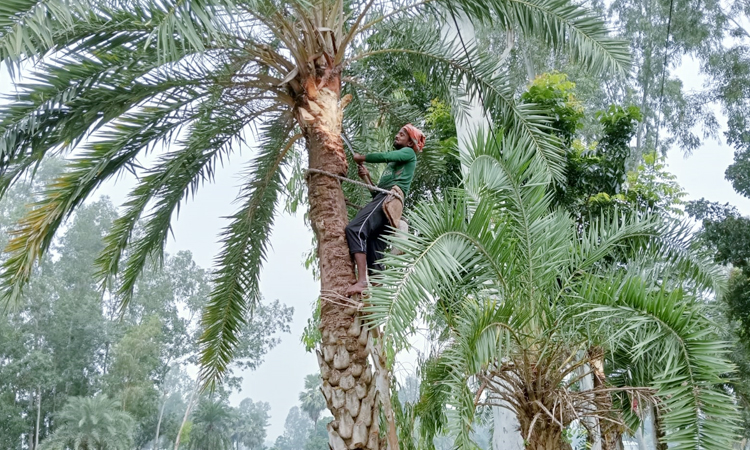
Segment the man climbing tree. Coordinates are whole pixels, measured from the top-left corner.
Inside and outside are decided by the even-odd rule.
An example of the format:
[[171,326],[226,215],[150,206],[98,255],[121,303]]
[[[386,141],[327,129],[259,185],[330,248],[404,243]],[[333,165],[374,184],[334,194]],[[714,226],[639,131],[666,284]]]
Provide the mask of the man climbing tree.
[[[357,281],[347,289],[346,295],[361,294],[367,287],[368,270],[381,268],[377,261],[381,258],[387,243],[381,239],[382,234],[387,231],[387,224],[397,228],[403,206],[403,198],[408,191],[414,176],[416,164],[416,154],[421,152],[425,144],[425,135],[411,124],[407,124],[399,131],[394,139],[394,151],[382,153],[373,153],[366,155],[354,154],[353,158],[359,166],[358,171],[360,177],[371,184],[369,173],[362,163],[388,163],[388,166],[380,178],[378,185],[381,191],[373,191],[373,198],[349,223],[346,228],[346,235],[350,252],[353,256],[357,267]],[[382,190],[391,191],[390,195]]]
[[[351,129],[363,130],[374,121],[395,120],[393,75],[377,70],[375,63],[397,57],[429,84],[436,96],[461,109],[463,95],[482,96],[484,106],[502,118],[499,128],[516,131],[544,165],[561,157],[536,106],[517,105],[505,71],[499,71],[495,55],[468,41],[460,50],[441,31],[448,10],[478,22],[511,28],[580,60],[586,71],[628,73],[628,45],[609,37],[606,23],[575,2],[483,0],[390,1],[276,0],[133,0],[126,2],[99,0],[2,1],[0,5],[0,61],[15,73],[27,70],[30,83],[20,83],[9,102],[0,109],[0,197],[16,181],[32,175],[39,162],[50,155],[70,156],[60,177],[47,186],[14,229],[0,272],[0,308],[18,304],[25,285],[71,214],[105,183],[129,171],[138,179],[96,258],[98,286],[112,289],[125,309],[148,262],[163,255],[173,222],[184,203],[218,175],[216,168],[230,160],[234,166],[245,143],[257,142],[256,153],[244,171],[237,209],[222,232],[212,291],[203,313],[200,363],[203,386],[210,389],[222,381],[241,341],[241,331],[261,297],[260,275],[290,164],[299,172],[307,168],[308,219],[317,239],[321,294],[346,292],[354,278],[344,231],[348,216],[340,181],[322,172],[344,176],[349,170],[341,133],[347,105],[358,114],[346,114]],[[370,333],[355,306],[321,301],[319,362],[324,396],[335,419],[328,426],[332,450],[381,450],[379,398],[376,378],[385,379],[389,368],[373,372],[368,354]],[[143,154],[160,152],[143,166]],[[398,439],[391,439],[390,449],[398,449]]]

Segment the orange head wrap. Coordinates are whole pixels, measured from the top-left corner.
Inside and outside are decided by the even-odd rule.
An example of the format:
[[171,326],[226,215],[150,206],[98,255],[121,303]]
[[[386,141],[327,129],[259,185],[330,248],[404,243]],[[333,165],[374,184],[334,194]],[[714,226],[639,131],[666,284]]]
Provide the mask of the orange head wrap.
[[423,133],[416,127],[409,123],[405,125],[402,129],[407,133],[410,138],[412,142],[412,147],[415,151],[419,152],[424,148],[426,139]]

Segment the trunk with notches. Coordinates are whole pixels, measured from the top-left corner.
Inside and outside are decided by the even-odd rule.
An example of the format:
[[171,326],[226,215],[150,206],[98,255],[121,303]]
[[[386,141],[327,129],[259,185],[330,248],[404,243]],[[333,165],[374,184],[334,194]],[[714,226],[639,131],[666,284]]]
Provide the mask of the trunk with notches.
[[[623,425],[614,421],[603,420],[599,421],[601,433],[601,450],[623,450],[622,437],[624,430]],[[591,361],[593,384],[594,389],[604,389],[606,386],[606,375],[604,369],[604,349],[598,346],[589,349],[589,357]],[[599,408],[606,409],[611,409],[613,403],[611,393],[607,393],[598,398]]]
[[[348,220],[343,192],[339,181],[332,177],[312,172],[308,178],[309,218],[317,239],[321,284],[321,349],[317,352],[322,378],[322,391],[334,419],[328,427],[331,450],[378,450],[383,448],[378,422],[378,402],[374,375],[369,363],[368,331],[362,328],[357,304],[360,300],[345,301],[340,297],[355,280],[353,263],[350,256],[344,230]],[[341,134],[341,122],[343,106],[340,101],[340,76],[337,71],[304,81],[305,94],[298,99],[295,116],[307,141],[310,168],[340,175],[346,175],[347,165]]]
[[[519,417],[519,421],[521,425],[521,432],[523,437],[527,438],[525,450],[570,450],[571,446],[564,441],[563,436],[563,429],[556,423],[552,422],[548,416],[543,412],[539,411],[535,421],[533,417]],[[532,425],[533,421],[533,428],[529,435],[529,429]]]

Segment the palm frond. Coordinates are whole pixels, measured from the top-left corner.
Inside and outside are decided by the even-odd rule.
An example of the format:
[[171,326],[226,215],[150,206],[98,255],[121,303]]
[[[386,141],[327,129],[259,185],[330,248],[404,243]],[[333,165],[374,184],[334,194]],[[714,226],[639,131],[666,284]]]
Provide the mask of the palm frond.
[[459,10],[472,20],[501,26],[507,29],[516,29],[525,35],[539,38],[553,49],[560,51],[564,51],[588,70],[598,74],[613,73],[623,76],[629,72],[630,58],[628,43],[623,40],[609,37],[610,32],[604,20],[595,16],[584,6],[564,0],[491,0],[487,1],[467,0],[437,0],[449,11],[454,8]]
[[697,448],[715,449],[730,448],[736,436],[739,416],[731,397],[723,388],[726,374],[731,373],[733,368],[728,361],[730,345],[720,340],[715,326],[707,319],[703,310],[706,306],[687,296],[679,289],[667,290],[645,282],[641,272],[633,271],[624,275],[614,275],[605,280],[589,278],[581,291],[582,299],[571,309],[577,311],[581,322],[596,323],[606,328],[609,338],[607,344],[615,351],[627,351],[633,364],[630,369],[641,372],[636,377],[650,382],[661,402],[662,420],[667,442],[679,448]]
[[180,55],[186,52],[202,52],[206,50],[206,41],[219,45],[227,35],[228,26],[237,10],[233,1],[227,0],[136,0],[136,7],[140,6],[152,13],[156,13],[157,17],[153,19],[155,26],[146,43],[154,41],[160,56],[165,60],[174,60],[176,55]]
[[[497,303],[493,300],[478,301],[470,298],[462,301],[457,325],[452,334],[453,339],[449,346],[429,363],[425,381],[433,385],[425,390],[423,400],[418,409],[421,418],[434,417],[439,420],[438,425],[430,424],[421,425],[423,435],[432,436],[443,427],[451,425],[456,448],[474,448],[471,434],[476,419],[477,403],[482,395],[482,389],[474,375],[485,373],[489,367],[497,367],[498,362],[518,352],[519,345],[523,345],[523,329],[528,325],[529,311],[523,312],[512,302]],[[437,402],[450,406],[453,414],[449,421],[444,419],[445,413]]]
[[122,275],[118,292],[121,310],[125,308],[132,297],[135,286],[150,257],[162,257],[171,226],[172,216],[185,198],[196,193],[203,182],[212,181],[216,164],[229,156],[233,149],[233,145],[242,139],[242,130],[259,117],[274,110],[274,104],[270,108],[223,104],[224,90],[216,88],[207,101],[198,106],[198,114],[187,135],[179,144],[182,148],[170,152],[162,157],[157,165],[147,173],[130,199],[131,206],[122,220],[115,224],[115,231],[107,237],[108,246],[99,260],[103,275],[115,275],[123,247],[129,239],[134,227],[134,219],[138,217],[150,200],[156,200],[153,210],[145,220],[144,234],[133,246]]
[[42,194],[42,199],[30,206],[30,210],[19,222],[11,233],[11,238],[5,250],[10,256],[4,261],[0,278],[0,300],[6,307],[15,303],[31,274],[34,264],[48,248],[57,231],[64,221],[98,186],[111,177],[132,166],[134,160],[145,146],[164,139],[170,135],[179,124],[163,121],[172,112],[167,108],[150,117],[145,123],[131,122],[126,117],[119,126],[114,127],[115,133],[112,140],[88,144],[84,150],[67,164],[65,172],[48,185]]
[[[107,179],[133,167],[135,159],[140,153],[161,142],[169,142],[177,131],[194,116],[191,107],[192,102],[200,98],[202,93],[180,83],[172,84],[169,78],[163,83],[152,86],[145,82],[132,87],[132,91],[108,89],[104,87],[89,89],[88,94],[69,100],[79,108],[69,108],[62,99],[68,99],[70,93],[60,92],[61,100],[41,107],[49,112],[50,123],[39,129],[35,123],[36,106],[21,112],[23,105],[8,110],[9,123],[16,121],[17,129],[10,127],[4,135],[11,140],[20,141],[6,148],[10,151],[0,179],[0,193],[29,168],[39,163],[49,150],[69,140],[81,140],[89,128],[99,128],[112,119],[120,117],[101,134],[106,137],[85,144],[79,153],[68,163],[65,171],[44,192],[41,200],[31,206],[29,213],[19,222],[6,249],[10,256],[4,263],[0,286],[2,300],[7,305],[16,300],[28,278],[35,262],[46,251],[56,232],[67,216]],[[160,101],[160,106],[142,106],[131,113],[126,112],[156,94]],[[57,90],[55,77],[50,77],[50,84],[39,88]],[[32,91],[28,94],[30,99],[43,98]],[[107,106],[88,106],[102,103]],[[78,117],[82,123],[75,123]]]
[[0,62],[17,62],[24,57],[37,54],[55,45],[55,38],[59,36],[58,32],[63,32],[73,29],[78,21],[88,16],[93,8],[93,3],[88,0],[77,0],[73,1],[61,0],[7,0],[0,4]]
[[415,413],[420,417],[419,428],[420,436],[424,442],[432,443],[435,437],[445,430],[447,426],[446,406],[450,397],[450,386],[444,381],[450,378],[451,367],[436,355],[426,360],[422,369],[423,374],[420,386],[420,399],[415,408]]
[[206,73],[197,70],[177,76],[168,75],[157,77],[152,73],[159,66],[154,53],[142,52],[131,54],[120,49],[109,55],[103,54],[96,58],[78,55],[56,59],[40,65],[39,70],[28,78],[33,81],[19,85],[20,92],[14,95],[12,102],[0,109],[0,193],[29,167],[37,163],[50,151],[61,152],[75,148],[83,140],[115,119],[139,107],[149,109],[143,104],[148,101],[170,106],[175,112],[186,107],[206,90],[200,86],[204,81]]
[[499,292],[504,291],[505,265],[514,247],[512,240],[504,240],[501,228],[490,227],[492,208],[482,205],[468,218],[468,206],[465,199],[456,196],[439,203],[422,204],[409,216],[410,222],[420,232],[419,236],[397,233],[387,239],[390,243],[401,250],[403,254],[386,256],[384,260],[385,270],[379,273],[377,281],[382,285],[372,289],[370,299],[365,309],[370,320],[384,327],[385,335],[394,337],[399,345],[403,345],[414,320],[430,298],[437,294],[445,286],[471,283],[480,291]]
[[513,235],[512,241],[516,242],[515,266],[525,268],[525,278],[530,281],[534,278],[539,286],[546,286],[555,281],[560,267],[569,259],[568,250],[569,242],[575,237],[575,227],[569,216],[562,212],[549,212],[551,198],[549,188],[551,179],[544,166],[533,153],[525,152],[528,142],[511,132],[500,137],[486,136],[480,131],[461,155],[462,163],[466,169],[465,188],[474,204],[493,204],[494,214],[502,220],[505,226],[505,232]]
[[243,203],[240,209],[231,217],[232,221],[223,232],[223,248],[217,260],[218,269],[214,279],[214,286],[209,302],[204,311],[202,321],[203,332],[199,340],[200,352],[201,377],[206,388],[213,388],[221,379],[229,364],[240,337],[239,332],[246,320],[246,316],[260,299],[259,278],[262,265],[266,257],[266,251],[279,195],[283,190],[285,181],[282,169],[288,159],[289,150],[300,136],[289,137],[292,127],[288,120],[283,117],[268,126],[264,132],[263,145],[261,151],[249,168],[246,182],[240,197]]

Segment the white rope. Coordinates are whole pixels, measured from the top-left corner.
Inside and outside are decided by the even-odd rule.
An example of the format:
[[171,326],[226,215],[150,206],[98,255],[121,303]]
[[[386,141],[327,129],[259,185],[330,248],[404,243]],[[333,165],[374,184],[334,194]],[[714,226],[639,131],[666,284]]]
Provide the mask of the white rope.
[[311,168],[306,171],[309,173],[315,173],[324,175],[335,178],[339,180],[362,186],[372,191],[384,193],[392,195],[398,198],[403,202],[404,200],[402,196],[395,193],[395,192],[380,188],[376,186],[372,185],[359,181],[351,179],[335,174],[325,171]]

